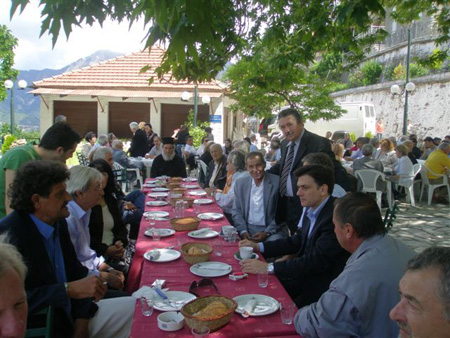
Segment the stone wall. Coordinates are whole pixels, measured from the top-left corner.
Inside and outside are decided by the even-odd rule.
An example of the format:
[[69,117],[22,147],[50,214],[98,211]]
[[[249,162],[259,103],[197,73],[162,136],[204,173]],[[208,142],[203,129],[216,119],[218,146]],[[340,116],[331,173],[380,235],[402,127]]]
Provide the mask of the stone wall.
[[[421,138],[426,136],[441,137],[450,134],[450,72],[441,74],[421,77],[412,80],[416,86],[415,90],[409,94],[408,101],[408,116],[414,126],[412,129]],[[390,87],[394,84],[398,84],[402,89],[404,85],[404,81],[393,81],[366,87],[354,88],[338,92],[332,94],[336,101],[365,101],[372,102],[375,106],[377,118],[382,118],[385,126],[384,132],[384,136],[392,136],[399,137],[402,133],[404,109],[405,95],[395,96],[390,93]]]

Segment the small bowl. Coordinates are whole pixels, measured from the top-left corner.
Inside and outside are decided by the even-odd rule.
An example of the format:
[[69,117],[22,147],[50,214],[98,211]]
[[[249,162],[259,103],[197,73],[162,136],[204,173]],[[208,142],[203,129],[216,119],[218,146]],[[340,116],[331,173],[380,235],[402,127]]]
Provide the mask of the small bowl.
[[190,209],[193,205],[193,203],[195,199],[194,197],[186,196],[182,198],[184,199],[183,200],[188,202],[188,206]]
[[176,194],[180,194],[184,195],[186,193],[187,189],[182,187],[179,187],[171,189],[172,193]]
[[176,182],[180,183],[184,180],[183,179],[182,177],[173,177],[169,178],[169,183]]
[[181,313],[177,312],[165,312],[157,316],[158,328],[164,331],[175,331],[179,330],[183,328],[185,322],[184,317]]

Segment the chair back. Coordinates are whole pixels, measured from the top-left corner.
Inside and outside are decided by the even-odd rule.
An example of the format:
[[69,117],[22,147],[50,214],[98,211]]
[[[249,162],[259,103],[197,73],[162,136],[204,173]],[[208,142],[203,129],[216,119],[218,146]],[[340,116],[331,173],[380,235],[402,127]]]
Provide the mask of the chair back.
[[362,192],[377,192],[377,188],[376,186],[378,178],[380,178],[384,181],[386,176],[382,173],[376,170],[370,169],[363,169],[355,171],[355,176],[360,179],[363,185]]
[[208,167],[207,167],[206,163],[199,159],[197,160],[197,164],[199,168],[198,172],[198,176],[197,178],[199,183],[202,179],[206,179]]

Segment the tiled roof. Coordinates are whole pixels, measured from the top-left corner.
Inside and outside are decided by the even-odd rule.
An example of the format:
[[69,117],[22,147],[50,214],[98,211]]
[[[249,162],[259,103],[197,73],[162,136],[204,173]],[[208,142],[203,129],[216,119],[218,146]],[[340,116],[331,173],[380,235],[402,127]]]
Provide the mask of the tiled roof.
[[[115,58],[101,63],[34,82],[36,89],[31,92],[37,94],[80,95],[98,95],[128,97],[179,97],[181,92],[186,90],[192,91],[194,87],[193,83],[171,80],[171,76],[167,73],[160,81],[154,71],[159,65],[165,51],[159,47],[153,47],[150,52],[146,50]],[[208,83],[198,84],[199,94],[217,97],[227,92],[226,85],[219,81],[213,80]],[[146,72],[141,74],[140,69],[148,64],[152,67]],[[155,78],[153,84],[149,85],[148,80],[151,76]]]

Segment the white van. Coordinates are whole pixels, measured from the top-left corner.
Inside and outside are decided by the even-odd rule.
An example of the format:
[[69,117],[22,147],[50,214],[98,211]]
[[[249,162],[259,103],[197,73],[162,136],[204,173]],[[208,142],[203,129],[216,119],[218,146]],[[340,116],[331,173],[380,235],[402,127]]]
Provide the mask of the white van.
[[[374,137],[376,134],[376,115],[374,105],[369,102],[356,101],[354,102],[336,102],[346,111],[340,118],[327,121],[323,119],[320,119],[314,122],[308,121],[305,124],[305,129],[321,136],[325,136],[326,132],[329,131],[333,132],[339,130],[343,130],[355,133],[356,137],[364,136],[370,131]],[[268,134],[270,137],[274,136],[281,137],[281,132],[278,127],[278,120],[276,122],[268,126]]]

